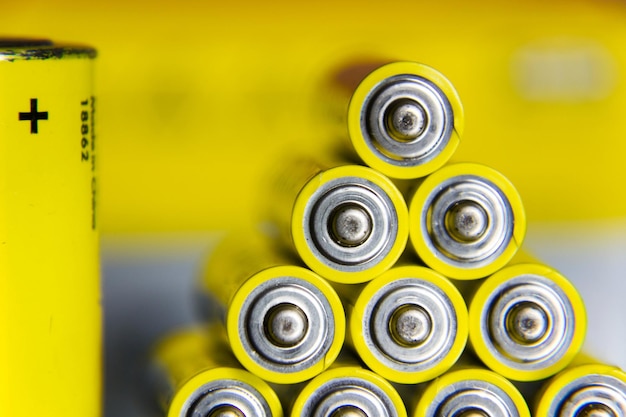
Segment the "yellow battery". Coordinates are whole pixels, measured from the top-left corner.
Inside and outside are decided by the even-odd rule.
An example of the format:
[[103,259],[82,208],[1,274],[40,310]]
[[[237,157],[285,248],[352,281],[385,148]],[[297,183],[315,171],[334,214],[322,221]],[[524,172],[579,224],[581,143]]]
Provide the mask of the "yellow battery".
[[353,90],[347,110],[347,122],[349,138],[357,154],[369,166],[392,178],[411,179],[425,176],[444,166],[458,147],[463,128],[464,116],[460,98],[449,80],[434,68],[415,62],[393,62],[378,67],[361,79],[358,75],[369,67],[363,63],[345,67],[335,78],[338,84],[350,85],[356,79],[360,81]]
[[347,300],[348,324],[347,339],[368,367],[390,381],[405,384],[413,384],[431,380],[445,372],[456,363],[465,347],[468,335],[467,309],[463,298],[455,286],[443,276],[428,268],[412,265],[404,265],[392,268],[359,289],[347,285],[336,288],[341,296]]
[[477,356],[491,369],[510,379],[518,381],[536,381],[552,376],[566,367],[578,353],[584,341],[586,330],[586,315],[583,301],[573,285],[557,271],[541,263],[521,263],[506,267],[489,277],[478,286],[469,303],[469,336],[470,344]]
[[95,417],[101,415],[101,310],[100,305],[98,239],[96,215],[96,143],[95,124],[97,103],[94,97],[93,70],[96,51],[88,47],[59,45],[43,40],[0,39],[0,165],[2,169],[0,184],[0,296],[1,313],[0,324],[1,414],[8,416],[29,416],[33,411],[27,405],[36,400],[50,417]]
[[291,409],[291,417],[305,417],[321,415],[346,416],[407,417],[406,408],[400,395],[390,383],[379,375],[363,368],[355,361],[344,354],[337,363],[330,369],[324,372],[305,385],[295,399]]
[[360,283],[368,281],[391,267],[398,259],[404,250],[408,236],[408,212],[402,195],[392,181],[382,174],[370,168],[356,165],[342,165],[327,169],[316,162],[304,159],[278,177],[273,191],[277,197],[272,203],[273,216],[284,231],[288,229],[295,249],[306,265],[326,279],[342,283]]
[[524,398],[517,388],[503,376],[480,367],[468,366],[464,364],[457,367],[429,383],[418,398],[413,417],[455,416],[489,416],[530,417],[530,411]]
[[212,325],[207,328],[196,327],[177,331],[164,338],[155,348],[153,355],[153,368],[156,386],[159,390],[160,402],[168,417],[185,417],[193,415],[229,415],[245,417],[283,417],[283,411],[277,395],[265,381],[241,368],[232,354],[222,327],[218,325]]
[[567,368],[546,382],[537,395],[534,413],[535,417],[619,416],[626,414],[626,373],[617,367],[601,363],[586,357],[582,362],[576,357],[576,364]]
[[201,285],[226,307],[226,327],[229,340],[234,354],[245,368],[264,379],[279,384],[287,384],[301,382],[316,376],[330,366],[336,358],[344,342],[345,330],[345,314],[338,295],[328,282],[310,270],[297,265],[278,248],[271,246],[275,242],[254,233],[228,235],[214,250],[207,264]]
[[432,174],[419,183],[409,202],[410,237],[412,245],[420,259],[430,267],[448,277],[462,280],[475,279],[487,276],[497,271],[509,262],[522,244],[526,230],[526,217],[520,196],[509,180],[496,170],[483,165],[472,163],[459,163],[448,165]]

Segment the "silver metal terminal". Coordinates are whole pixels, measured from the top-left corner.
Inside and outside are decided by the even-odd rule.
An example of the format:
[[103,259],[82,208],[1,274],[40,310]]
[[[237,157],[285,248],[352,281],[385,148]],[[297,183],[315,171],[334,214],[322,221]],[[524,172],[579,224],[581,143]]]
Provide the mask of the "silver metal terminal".
[[615,413],[606,406],[602,404],[589,404],[584,406],[581,410],[577,412],[576,417],[619,417]]
[[508,246],[512,238],[515,221],[511,205],[504,193],[494,184],[485,178],[472,175],[462,175],[450,178],[433,188],[431,194],[427,196],[421,209],[421,227],[423,240],[431,251],[440,259],[452,266],[460,268],[479,268],[490,264],[500,256]]
[[367,145],[373,153],[386,162],[398,166],[416,166],[424,164],[437,157],[448,144],[454,128],[454,115],[449,101],[440,88],[430,81],[416,75],[397,75],[384,80],[375,86],[365,100],[361,112],[361,131]]
[[364,308],[361,329],[365,344],[377,361],[392,369],[402,372],[418,372],[431,369],[447,357],[457,337],[457,313],[452,302],[445,292],[431,282],[415,277],[407,277],[390,282],[372,295]]
[[370,215],[364,207],[358,204],[351,204],[347,203],[336,208],[333,212],[331,218],[331,232],[337,243],[345,247],[354,247],[363,244],[370,236],[372,229],[372,220]]
[[221,406],[211,412],[208,417],[246,417],[239,409],[235,407],[230,405]]
[[498,286],[486,300],[481,312],[481,335],[490,353],[501,362],[512,369],[528,371],[544,369],[559,361],[569,349],[573,338],[577,322],[572,304],[566,293],[552,280],[540,275],[525,274],[510,279]]
[[345,416],[364,417],[399,417],[393,401],[383,389],[369,381],[361,378],[345,376],[331,379],[317,388],[306,400],[302,408],[301,415],[311,417]]
[[479,409],[473,408],[469,409],[461,412],[458,416],[459,417],[491,417],[483,411]]
[[549,326],[549,321],[546,312],[537,304],[527,302],[523,302],[513,307],[511,311],[508,315],[507,324],[507,329],[516,340],[521,343],[528,344],[535,343],[545,336]]
[[416,346],[426,341],[431,333],[432,325],[431,319],[427,312],[418,305],[410,304],[399,307],[392,315],[390,325],[390,332],[398,344],[405,346]]
[[492,417],[519,417],[520,414],[512,398],[503,390],[498,386],[482,380],[461,380],[453,383],[447,386],[442,386],[433,400],[426,410],[425,417],[466,417],[471,416],[481,417],[485,416]]
[[303,312],[296,306],[292,304],[279,304],[271,309],[266,316],[265,328],[268,336],[277,346],[284,347],[291,347],[295,346],[303,340],[308,329],[308,325],[307,318]]
[[337,271],[348,272],[357,272],[373,267],[385,259],[393,247],[398,233],[398,215],[393,202],[387,193],[379,186],[368,180],[358,177],[342,177],[323,184],[312,194],[305,208],[302,223],[305,239],[312,254],[321,262]]
[[399,141],[407,141],[415,139],[423,133],[427,120],[426,112],[420,104],[411,100],[400,100],[388,108],[386,116],[387,118],[387,127],[388,131],[392,137]]
[[277,276],[254,288],[243,302],[238,316],[239,338],[244,350],[254,361],[265,369],[283,373],[294,373],[311,367],[323,361],[335,337],[335,318],[329,301],[321,290],[306,280],[289,276]]
[[559,417],[626,417],[626,383],[612,376],[601,374],[587,374],[572,381],[555,394],[548,408],[548,415]]
[[460,201],[452,206],[446,213],[446,226],[451,236],[461,242],[472,242],[480,239],[488,228],[489,224],[489,217],[483,208],[478,204],[472,201]]
[[181,410],[179,417],[193,417],[197,416],[220,417],[272,417],[272,412],[266,400],[255,388],[248,384],[238,380],[224,379],[219,379],[200,386],[187,400]]
[[341,406],[332,413],[331,417],[368,417],[368,415],[363,412],[360,408],[353,406]]

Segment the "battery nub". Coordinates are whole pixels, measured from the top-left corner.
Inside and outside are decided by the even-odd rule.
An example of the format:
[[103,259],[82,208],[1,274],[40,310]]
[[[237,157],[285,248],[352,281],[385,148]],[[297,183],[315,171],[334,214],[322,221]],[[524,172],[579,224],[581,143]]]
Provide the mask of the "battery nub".
[[484,208],[475,202],[467,201],[460,201],[452,206],[446,213],[446,226],[448,231],[453,238],[460,242],[473,242],[478,240],[482,237],[489,226],[489,217]]
[[617,417],[615,413],[611,409],[605,405],[600,403],[591,403],[584,406],[577,412],[576,417]]
[[420,104],[413,100],[405,99],[401,99],[389,106],[385,115],[388,134],[395,140],[403,142],[417,139],[424,132],[427,121],[427,117],[426,112]]
[[507,319],[507,329],[517,342],[524,344],[532,344],[542,339],[545,335],[549,327],[549,320],[545,311],[537,304],[529,302],[524,302],[514,306],[509,313]]
[[340,205],[334,209],[331,218],[331,233],[337,243],[344,247],[354,247],[363,244],[370,236],[372,229],[372,220],[370,215],[364,207],[356,203],[346,203]]
[[274,307],[268,312],[265,322],[265,330],[268,337],[276,346],[283,347],[293,347],[299,344],[304,338],[308,330],[308,321],[304,312],[299,308],[293,304],[283,303]]
[[486,412],[480,409],[472,407],[468,409],[464,410],[456,416],[454,417],[491,417]]
[[247,417],[243,412],[236,407],[232,405],[222,405],[211,411],[208,417]]
[[390,325],[391,334],[394,340],[399,344],[407,347],[418,346],[428,339],[431,332],[432,326],[431,318],[427,312],[419,306],[412,304],[408,304],[399,307],[391,316]]
[[331,415],[331,417],[368,417],[363,410],[355,406],[349,405],[345,406],[342,406],[336,409]]

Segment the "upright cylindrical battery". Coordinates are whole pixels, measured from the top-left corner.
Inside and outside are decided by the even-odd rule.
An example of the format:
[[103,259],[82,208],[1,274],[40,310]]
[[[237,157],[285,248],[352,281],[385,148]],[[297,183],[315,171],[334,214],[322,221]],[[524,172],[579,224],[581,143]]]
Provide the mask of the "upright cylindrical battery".
[[409,208],[411,242],[420,259],[432,268],[448,277],[459,279],[476,279],[490,275],[508,263],[521,245],[526,232],[526,220],[521,198],[511,183],[500,173],[488,167],[472,163],[460,163],[449,165],[428,176],[419,184],[410,201]]
[[380,376],[359,366],[355,361],[345,361],[341,358],[342,363],[335,365],[315,378],[306,385],[295,399],[291,411],[290,417],[407,417],[406,408],[399,394],[391,384]]
[[469,338],[471,346],[479,358],[491,369],[510,379],[520,381],[533,381],[550,377],[565,368],[574,358],[581,348],[586,333],[586,316],[583,301],[573,285],[554,269],[540,263],[521,263],[506,267],[491,276],[479,285],[469,302]]
[[277,197],[271,204],[272,215],[281,228],[288,231],[297,252],[307,266],[328,280],[344,283],[359,283],[368,281],[391,267],[397,260],[405,248],[408,237],[408,212],[402,195],[394,184],[386,177],[373,169],[356,165],[343,165],[327,169],[313,161],[304,160],[280,174],[273,191]]
[[301,382],[316,376],[331,365],[341,350],[345,334],[345,314],[338,295],[328,282],[312,271],[296,265],[278,248],[272,246],[273,241],[252,234],[230,235],[219,244],[212,253],[203,277],[202,286],[226,306],[226,328],[234,354],[245,368],[266,380],[280,384]]
[[347,338],[366,365],[378,374],[393,382],[411,384],[432,380],[446,371],[457,361],[466,345],[468,333],[467,308],[461,294],[451,282],[437,272],[425,267],[405,265],[390,269],[358,290],[351,286],[336,286],[339,293],[351,308],[347,308],[349,329]]
[[283,412],[278,397],[269,385],[260,378],[242,369],[232,354],[222,327],[218,325],[213,325],[208,328],[189,328],[170,334],[156,346],[153,356],[153,367],[156,385],[159,389],[160,402],[169,417],[212,416],[262,417],[283,417]]
[[626,373],[617,367],[599,363],[592,363],[596,361],[585,360],[573,366],[567,368],[545,383],[538,395],[534,415],[538,417],[614,417],[626,415]]
[[502,376],[494,372],[478,367],[459,366],[429,383],[418,398],[413,417],[531,417],[528,406],[522,395],[512,383]]
[[89,47],[56,45],[48,41],[0,39],[0,279],[0,402],[1,414],[16,417],[32,415],[33,395],[49,417],[95,417],[101,415],[101,316],[99,286],[98,234],[96,228],[96,166],[95,103],[92,74],[96,52]]
[[464,116],[460,98],[449,80],[436,70],[425,65],[413,62],[393,62],[380,66],[376,63],[348,65],[341,69],[333,79],[333,86],[346,96],[351,96],[347,111],[347,124],[350,141],[364,163],[390,177],[402,179],[420,178],[434,172],[448,161],[458,146],[463,127]]

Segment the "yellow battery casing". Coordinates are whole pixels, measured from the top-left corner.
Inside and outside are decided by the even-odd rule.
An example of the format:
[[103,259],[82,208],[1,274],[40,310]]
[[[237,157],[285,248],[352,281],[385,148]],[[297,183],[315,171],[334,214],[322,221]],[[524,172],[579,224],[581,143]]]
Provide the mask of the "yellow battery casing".
[[218,325],[212,325],[207,328],[191,328],[177,331],[169,335],[156,346],[153,353],[153,363],[157,385],[161,385],[160,400],[162,406],[167,412],[167,417],[181,417],[186,416],[186,405],[191,397],[206,384],[218,380],[231,380],[243,382],[258,392],[271,411],[271,417],[283,417],[283,411],[278,397],[271,387],[260,378],[242,369],[230,351],[223,328]]
[[[436,70],[426,65],[414,62],[393,62],[379,67],[363,78],[353,92],[347,110],[347,123],[349,138],[356,152],[365,164],[392,178],[405,179],[411,179],[423,177],[442,167],[454,153],[459,145],[464,123],[464,114],[460,98],[450,81],[442,74]],[[422,164],[403,166],[395,165],[380,158],[372,150],[365,139],[361,124],[366,100],[377,85],[387,79],[399,75],[411,75],[425,79],[433,83],[441,90],[448,100],[452,109],[453,125],[453,130],[446,146],[431,160]]]
[[483,368],[472,366],[460,365],[429,383],[417,401],[417,405],[412,417],[422,417],[427,416],[426,412],[438,393],[447,389],[450,390],[449,386],[460,381],[474,380],[483,381],[494,385],[506,393],[515,405],[520,417],[530,417],[530,412],[527,404],[524,398],[517,388],[509,381],[504,377],[496,373]]
[[[309,160],[304,160],[300,163],[294,164],[295,170],[285,171],[285,175],[280,175],[274,188],[276,198],[272,204],[275,221],[283,231],[287,230],[291,240],[296,251],[306,265],[321,276],[331,281],[350,284],[366,282],[393,266],[404,250],[408,237],[408,213],[403,196],[391,180],[382,174],[370,168],[357,165],[342,165],[326,169],[321,165]],[[312,243],[307,240],[305,228],[309,227],[309,219],[305,218],[306,207],[314,193],[322,186],[337,179],[350,177],[362,179],[378,186],[389,198],[397,216],[398,226],[396,235],[391,237],[395,241],[386,256],[373,266],[359,271],[341,271],[325,263],[316,256],[310,247]]]
[[[233,234],[226,237],[213,251],[207,264],[200,284],[203,290],[216,297],[226,308],[226,329],[233,353],[244,367],[265,380],[281,384],[302,382],[317,375],[330,366],[338,356],[345,338],[345,313],[339,297],[331,285],[317,274],[303,267],[291,264],[292,260],[282,248],[272,246],[272,240],[255,233]],[[334,320],[335,331],[331,345],[325,356],[314,366],[294,373],[281,373],[264,368],[253,359],[253,353],[245,349],[240,338],[239,317],[241,307],[252,290],[260,284],[277,277],[285,276],[297,278],[313,285],[324,295],[330,306]]]
[[[404,384],[414,384],[431,380],[447,371],[457,362],[465,347],[468,335],[468,322],[467,309],[464,299],[451,281],[431,269],[414,265],[395,266],[378,277],[357,289],[352,286],[343,286],[337,288],[340,295],[347,300],[349,306],[346,310],[348,314],[348,331],[346,339],[352,346],[366,365],[376,373],[393,382]],[[369,328],[369,318],[365,317],[365,309],[372,296],[389,284],[399,279],[412,278],[426,281],[434,285],[446,294],[454,308],[457,330],[452,346],[443,359],[430,368],[421,372],[406,372],[390,368],[377,358],[371,351],[376,348],[366,342],[364,334]]]
[[96,136],[95,132],[96,106],[93,83],[94,50],[86,47],[59,46],[47,41],[0,40],[0,196],[0,388],[0,414],[17,417],[33,415],[29,406],[34,400],[45,407],[45,415],[52,417],[96,417],[101,415],[101,319],[98,242],[96,215]]
[[[469,343],[475,353],[487,367],[511,380],[520,381],[535,381],[547,378],[562,370],[569,365],[579,352],[585,339],[587,324],[586,312],[583,301],[573,284],[558,272],[546,265],[538,263],[520,263],[503,268],[479,284],[468,303],[469,307]],[[538,370],[523,370],[515,369],[500,361],[497,357],[488,347],[481,333],[481,312],[489,296],[503,283],[518,276],[528,274],[542,276],[554,282],[566,295],[572,306],[574,317],[566,317],[575,322],[573,337],[565,354],[557,361],[551,365]],[[518,258],[522,259],[530,256],[522,252]]]
[[399,417],[407,417],[406,407],[402,399],[396,390],[387,380],[373,372],[363,368],[351,360],[345,360],[343,357],[329,369],[322,373],[306,384],[294,400],[291,410],[291,417],[304,417],[303,410],[306,401],[322,386],[335,379],[346,377],[360,378],[380,388],[389,398],[393,403]]
[[571,366],[560,372],[545,383],[537,394],[534,412],[534,416],[539,417],[551,417],[548,412],[553,401],[557,394],[572,382],[587,375],[602,375],[614,378],[626,384],[626,373],[618,367],[598,362],[584,355],[580,355],[573,361]]
[[[373,57],[419,61],[435,67],[453,82],[466,108],[466,127],[457,154],[460,159],[478,161],[505,171],[524,197],[529,218],[543,221],[622,218],[626,213],[626,196],[614,192],[614,183],[626,179],[624,164],[626,125],[617,122],[626,104],[626,24],[626,4],[614,1],[482,1],[471,7],[464,1],[406,3],[396,0],[383,5],[374,0],[318,1],[314,6],[278,0],[270,7],[251,0],[228,2],[110,0],[107,5],[63,0],[48,2],[25,0],[5,3],[2,28],[4,33],[43,34],[60,39],[78,38],[97,46],[102,56],[97,77],[102,89],[100,133],[107,138],[101,149],[102,230],[108,233],[211,230],[235,227],[242,217],[258,206],[250,178],[266,168],[272,156],[286,148],[322,153],[322,146],[337,139],[313,115],[312,107],[319,104],[319,86],[331,71],[351,60]],[[420,17],[419,26],[398,24],[398,10]],[[601,137],[604,146],[593,145],[592,137]],[[228,197],[215,204],[215,195]],[[114,20],[121,30],[110,30]],[[582,189],[588,198],[579,198]]]
[[[488,276],[505,266],[513,257],[521,246],[526,232],[526,216],[520,195],[510,181],[499,172],[489,167],[475,163],[455,163],[446,166],[428,176],[418,184],[417,188],[409,199],[410,240],[415,251],[420,259],[430,267],[448,277],[461,280],[477,279]],[[434,252],[428,247],[427,238],[424,234],[429,232],[422,230],[421,221],[425,200],[440,187],[442,182],[456,177],[470,175],[485,179],[497,187],[503,194],[510,204],[513,218],[511,238],[501,254],[491,262],[479,267],[459,267],[446,262],[442,255]]]

